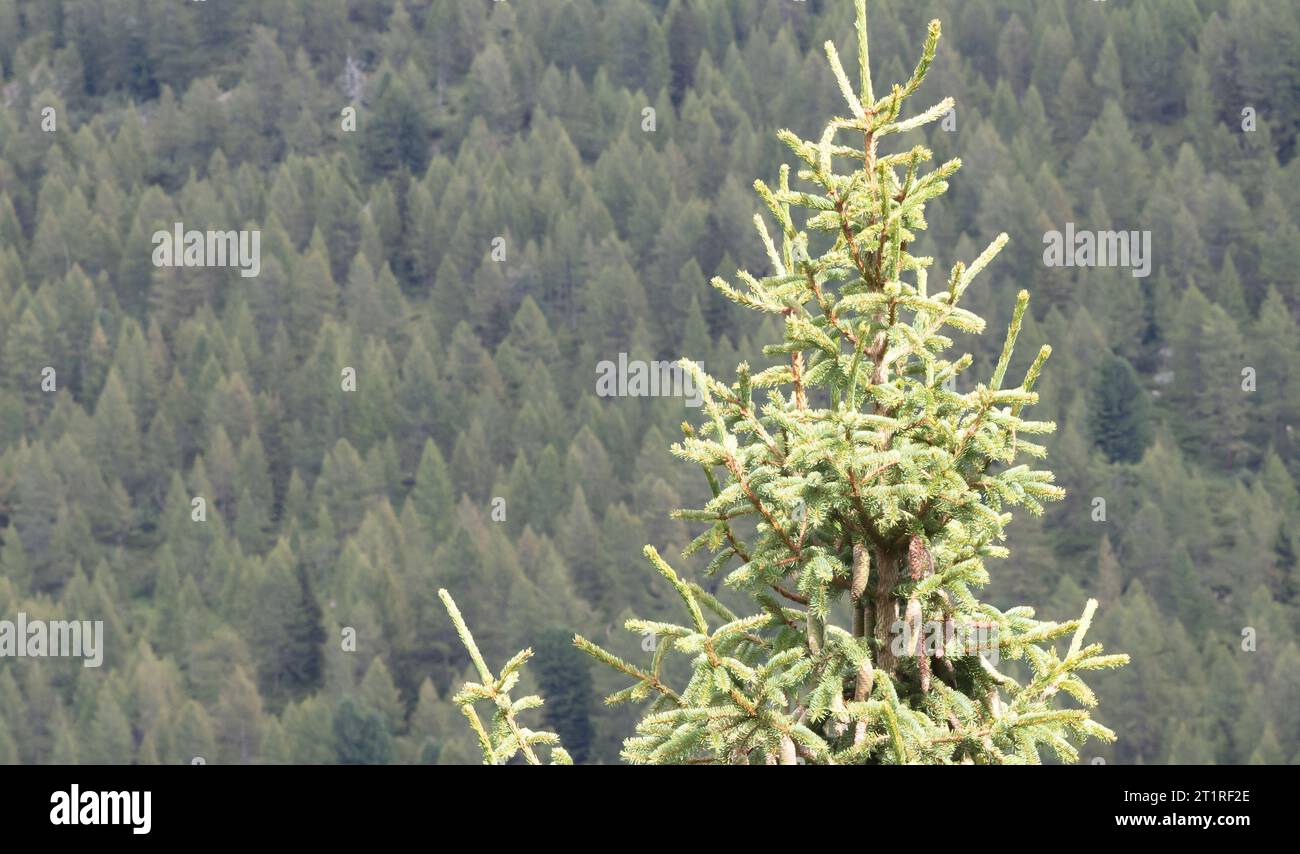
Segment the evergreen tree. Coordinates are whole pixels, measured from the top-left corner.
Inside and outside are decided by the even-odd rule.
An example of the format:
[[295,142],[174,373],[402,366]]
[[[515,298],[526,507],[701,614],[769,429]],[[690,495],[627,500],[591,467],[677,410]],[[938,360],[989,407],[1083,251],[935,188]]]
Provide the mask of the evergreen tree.
[[571,633],[561,628],[551,628],[539,637],[537,676],[540,689],[548,699],[545,708],[544,718],[557,732],[575,762],[584,762],[589,756],[594,735],[591,711],[594,688],[587,661],[570,643]]
[[[710,575],[738,558],[725,583],[750,594],[757,612],[738,615],[696,583],[685,581],[648,545],[644,554],[683,600],[689,624],[629,619],[628,630],[656,639],[650,665],[637,666],[579,636],[576,645],[635,681],[606,702],[652,700],[622,755],[634,764],[687,762],[798,764],[1037,763],[1044,747],[1066,761],[1078,760],[1074,740],[1115,738],[1083,708],[1057,707],[1053,696],[1063,691],[1084,707],[1096,704],[1080,672],[1123,665],[1127,655],[1103,655],[1099,644],[1082,645],[1097,604],[1090,600],[1081,618],[1064,623],[1037,621],[1028,607],[1003,611],[977,600],[970,589],[988,582],[984,559],[1007,556],[999,541],[1015,504],[1041,513],[1042,502],[1062,496],[1049,473],[1016,463],[1018,456],[1042,457],[1045,449],[1024,437],[1053,430],[1054,425],[1020,418],[1051,348],[1043,346],[1018,387],[1002,387],[1029,297],[1022,290],[992,378],[965,395],[949,391],[944,382],[970,367],[972,357],[942,358],[951,341],[942,331],[979,332],[984,321],[958,305],[970,283],[1007,241],[1005,233],[969,265],[955,263],[944,288],[931,295],[926,282],[931,260],[907,252],[925,225],[924,203],[944,192],[957,160],[921,174],[932,153],[921,145],[892,155],[877,152],[881,139],[938,120],[953,106],[951,98],[907,120],[901,106],[920,86],[934,57],[941,27],[933,20],[921,57],[909,81],[877,99],[870,74],[865,0],[856,0],[860,86],[850,83],[831,41],[824,46],[850,116],[833,120],[817,142],[782,130],[780,138],[804,163],[797,176],[812,187],[796,191],[784,166],[776,189],[754,183],[782,232],[779,250],[762,218],[755,218],[773,271],[761,280],[742,272],[743,291],[715,278],[712,284],[739,305],[778,315],[785,321],[785,341],[764,351],[790,360],[754,374],[743,362],[732,386],[683,359],[705,398],[706,423],[672,448],[676,456],[703,466],[714,496],[703,508],[680,511],[680,518],[710,525],[685,551],[713,550]],[[681,690],[669,686],[664,661],[673,650],[690,658],[693,676]],[[1033,674],[1024,684],[1000,671],[995,661],[1026,658]],[[861,135],[862,149],[835,143],[841,130]],[[992,637],[972,644],[965,634],[972,626],[989,627]],[[836,157],[863,163],[850,175],[833,171]],[[734,520],[754,517],[755,533],[747,542]],[[800,230],[791,207],[810,210]],[[494,679],[474,653],[485,686]],[[475,696],[492,697],[495,690],[478,685]],[[1054,642],[1070,637],[1064,656]]]
[[273,702],[282,703],[284,699],[308,692],[319,685],[322,666],[321,644],[324,640],[320,608],[312,593],[288,543],[282,540],[267,557],[250,615],[252,635],[264,651],[259,674],[263,692]]
[[130,763],[134,749],[130,724],[122,710],[121,706],[111,691],[110,683],[105,682],[96,699],[94,712],[87,731],[88,738],[83,740],[88,752],[82,759],[91,764],[119,765]]
[[339,764],[386,764],[394,759],[394,746],[392,738],[379,712],[346,696],[338,705],[334,714],[334,728],[335,746]]
[[[453,700],[461,709],[478,739],[485,764],[504,764],[519,755],[529,764],[543,764],[536,748],[550,745],[550,764],[571,764],[572,758],[559,744],[559,737],[553,732],[531,730],[521,725],[518,718],[520,713],[543,705],[543,701],[533,694],[514,701],[509,693],[521,678],[521,668],[533,654],[530,648],[516,654],[503,665],[497,676],[488,667],[455,603],[447,592],[440,589],[438,593],[473,664],[481,683],[466,682]],[[485,725],[474,707],[483,700],[495,706],[490,731]]]
[[253,682],[243,670],[237,667],[223,685],[216,705],[214,721],[220,761],[230,764],[247,764],[260,756],[263,721],[262,701]]
[[1099,366],[1091,391],[1092,397],[1089,413],[1089,423],[1093,441],[1106,455],[1111,462],[1137,462],[1151,440],[1150,407],[1146,392],[1139,383],[1136,373],[1126,360],[1109,354]]

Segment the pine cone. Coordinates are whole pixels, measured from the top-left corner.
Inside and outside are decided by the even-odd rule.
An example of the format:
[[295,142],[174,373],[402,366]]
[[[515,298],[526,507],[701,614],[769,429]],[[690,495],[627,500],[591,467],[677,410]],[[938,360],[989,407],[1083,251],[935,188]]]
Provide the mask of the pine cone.
[[922,537],[918,535],[913,535],[910,540],[908,554],[910,575],[913,580],[918,580],[933,573],[933,558],[928,550]]

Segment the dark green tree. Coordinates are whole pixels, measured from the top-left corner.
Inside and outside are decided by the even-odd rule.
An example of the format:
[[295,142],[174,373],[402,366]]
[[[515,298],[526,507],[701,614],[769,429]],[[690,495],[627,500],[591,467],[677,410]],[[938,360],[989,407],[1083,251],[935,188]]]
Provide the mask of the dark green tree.
[[379,712],[350,697],[345,697],[336,706],[333,718],[334,746],[339,764],[351,765],[384,764],[392,762],[395,756],[394,742]]
[[1146,391],[1142,386],[1135,371],[1127,361],[1115,355],[1107,354],[1098,367],[1091,389],[1091,398],[1089,402],[1089,427],[1093,442],[1111,462],[1132,463],[1139,460],[1152,439],[1150,402]]
[[541,692],[548,698],[543,718],[558,734],[575,762],[584,763],[590,755],[594,733],[591,711],[594,692],[588,659],[572,646],[572,633],[566,629],[553,627],[543,632],[538,641],[536,674]]

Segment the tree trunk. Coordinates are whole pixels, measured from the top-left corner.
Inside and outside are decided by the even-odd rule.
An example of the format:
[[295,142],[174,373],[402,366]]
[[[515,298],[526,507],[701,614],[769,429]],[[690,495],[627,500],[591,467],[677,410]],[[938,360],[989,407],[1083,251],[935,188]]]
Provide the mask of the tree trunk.
[[874,615],[874,637],[876,641],[876,669],[885,672],[893,679],[897,665],[897,658],[892,649],[895,627],[900,618],[900,603],[894,592],[898,581],[901,556],[893,551],[878,547],[875,552],[876,583],[873,593]]

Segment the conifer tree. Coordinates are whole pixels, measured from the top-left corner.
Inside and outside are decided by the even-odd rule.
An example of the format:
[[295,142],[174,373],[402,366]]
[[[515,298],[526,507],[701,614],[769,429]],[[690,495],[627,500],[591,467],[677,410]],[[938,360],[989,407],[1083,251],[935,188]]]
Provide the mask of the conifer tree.
[[1106,455],[1111,462],[1131,463],[1139,460],[1151,440],[1150,406],[1146,391],[1141,387],[1136,373],[1126,360],[1114,355],[1107,355],[1102,361],[1093,385],[1089,413],[1089,427],[1094,442]]
[[394,760],[394,744],[379,712],[347,696],[339,702],[333,720],[338,762],[342,764],[388,764]]
[[[542,706],[543,701],[533,694],[514,701],[509,693],[520,679],[522,666],[532,655],[532,649],[522,650],[503,665],[499,675],[494,675],[488,667],[456,605],[446,590],[440,589],[438,593],[454,624],[458,635],[470,654],[481,683],[467,682],[453,699],[469,721],[482,749],[485,764],[505,764],[520,754],[531,765],[543,764],[536,747],[550,745],[550,764],[571,764],[571,757],[559,744],[559,737],[553,732],[531,730],[520,723],[519,713]],[[495,707],[490,730],[484,725],[475,708],[476,703],[488,701]]]
[[[920,60],[909,80],[877,98],[869,71],[865,0],[856,0],[860,84],[855,91],[831,41],[824,49],[849,111],[812,142],[782,130],[778,136],[803,163],[796,177],[810,189],[795,189],[786,165],[775,188],[754,184],[780,229],[778,248],[761,216],[754,218],[773,270],[763,279],[741,271],[742,290],[718,278],[711,283],[731,301],[784,319],[785,340],[764,350],[783,361],[756,374],[743,362],[730,386],[683,359],[704,397],[705,424],[687,426],[673,454],[703,467],[714,498],[676,516],[709,525],[684,552],[713,551],[709,575],[730,567],[724,583],[752,598],[752,613],[737,614],[699,585],[682,579],[651,545],[644,554],[676,591],[689,618],[685,624],[631,619],[625,628],[655,639],[649,665],[631,664],[578,635],[577,646],[635,681],[606,702],[651,701],[622,755],[632,763],[799,764],[1038,763],[1043,746],[1065,761],[1078,760],[1076,741],[1115,738],[1083,708],[1058,707],[1054,695],[1064,692],[1085,708],[1096,703],[1080,672],[1123,665],[1127,655],[1103,655],[1100,644],[1083,645],[1097,602],[1089,601],[1080,619],[1059,623],[1037,620],[1031,607],[1000,610],[977,599],[972,590],[990,580],[984,561],[1009,554],[1000,542],[1017,504],[1035,513],[1064,494],[1049,473],[1017,460],[1043,457],[1046,450],[1026,437],[1053,431],[1054,424],[1021,418],[1050,349],[1044,345],[1017,387],[1004,383],[1029,296],[1022,290],[992,377],[964,395],[951,390],[949,381],[972,366],[970,354],[949,359],[947,329],[978,334],[985,323],[958,304],[970,285],[1008,240],[1003,233],[970,264],[955,263],[944,286],[931,293],[927,280],[933,259],[908,252],[925,224],[924,203],[944,192],[959,160],[922,172],[933,153],[921,145],[886,155],[878,150],[884,138],[936,121],[954,105],[950,98],[908,119],[902,106],[921,84],[935,54],[941,26],[932,20]],[[669,686],[665,660],[674,653],[688,657],[692,674],[685,686]],[[1001,659],[1028,661],[1028,672],[1016,678],[998,669]],[[486,699],[500,689],[475,655],[486,686],[473,689]],[[964,637],[973,626],[987,631],[975,644]],[[835,172],[842,161],[854,161],[854,172]],[[504,715],[517,706],[497,698]],[[862,147],[836,141],[844,133]],[[809,211],[799,224],[792,208]],[[1055,641],[1070,638],[1063,655]]]

